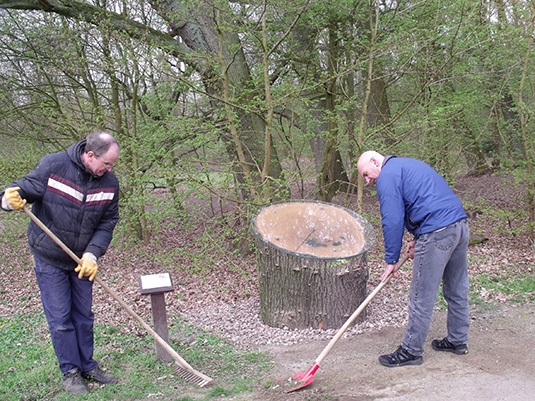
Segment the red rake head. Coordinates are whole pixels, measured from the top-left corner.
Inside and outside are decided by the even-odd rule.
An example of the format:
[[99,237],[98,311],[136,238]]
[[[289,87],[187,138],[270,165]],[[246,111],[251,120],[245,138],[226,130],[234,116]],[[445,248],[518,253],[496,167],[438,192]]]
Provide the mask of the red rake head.
[[293,379],[297,379],[299,380],[298,385],[299,386],[295,388],[286,392],[286,393],[290,393],[301,389],[309,385],[313,382],[314,378],[313,376],[319,367],[318,363],[314,363],[310,369],[305,373],[306,372],[301,372],[296,374],[292,376]]

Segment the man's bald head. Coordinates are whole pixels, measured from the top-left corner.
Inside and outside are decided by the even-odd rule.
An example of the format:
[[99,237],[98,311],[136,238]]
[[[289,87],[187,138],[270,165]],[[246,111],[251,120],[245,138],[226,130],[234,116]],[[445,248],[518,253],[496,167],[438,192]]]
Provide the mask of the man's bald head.
[[384,160],[384,156],[379,153],[375,151],[367,151],[362,153],[358,161],[357,166],[359,172],[367,183],[371,182],[375,183],[379,175]]

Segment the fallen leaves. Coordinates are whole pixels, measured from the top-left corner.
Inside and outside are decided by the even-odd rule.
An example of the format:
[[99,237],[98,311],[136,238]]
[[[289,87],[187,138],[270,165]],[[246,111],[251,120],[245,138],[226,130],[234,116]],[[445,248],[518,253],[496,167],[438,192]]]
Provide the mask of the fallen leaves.
[[[322,332],[306,331],[300,335],[264,327],[258,315],[258,291],[255,255],[240,256],[223,249],[208,256],[212,262],[201,268],[191,269],[192,263],[188,255],[177,250],[187,247],[188,252],[203,255],[203,247],[195,248],[196,236],[201,236],[201,228],[190,231],[168,228],[141,252],[133,247],[124,249],[110,248],[105,256],[99,260],[99,277],[148,323],[152,323],[150,296],[140,295],[139,277],[143,275],[170,272],[176,290],[165,295],[168,317],[186,317],[201,327],[216,331],[237,342],[260,342],[272,332],[270,341],[298,342],[309,337],[322,336]],[[513,273],[535,274],[535,251],[526,238],[504,230],[496,220],[496,213],[485,213],[490,208],[519,210],[522,206],[522,193],[507,187],[507,200],[502,187],[502,176],[486,176],[475,178],[461,178],[457,181],[459,195],[465,204],[473,205],[479,212],[469,221],[471,231],[483,234],[489,241],[468,247],[469,273],[472,280],[482,275],[505,280]],[[32,257],[24,237],[17,242],[4,240],[0,252],[3,261],[0,270],[0,317],[23,313],[42,308],[38,289],[32,267]],[[412,267],[410,261],[399,272],[399,277],[389,283],[388,288],[379,293],[367,308],[367,321],[345,333],[350,336],[387,325],[405,325],[407,317],[406,307]],[[94,286],[94,310],[97,322],[143,338],[148,334],[99,285]],[[384,268],[382,236],[378,227],[377,244],[368,252],[369,288],[377,286]],[[506,303],[512,297],[492,288],[482,287],[477,292],[482,300]],[[374,221],[380,221],[377,197],[365,198],[365,209]],[[524,221],[514,221],[514,225],[523,225]],[[326,338],[333,334],[325,331]],[[159,258],[165,252],[166,258]]]

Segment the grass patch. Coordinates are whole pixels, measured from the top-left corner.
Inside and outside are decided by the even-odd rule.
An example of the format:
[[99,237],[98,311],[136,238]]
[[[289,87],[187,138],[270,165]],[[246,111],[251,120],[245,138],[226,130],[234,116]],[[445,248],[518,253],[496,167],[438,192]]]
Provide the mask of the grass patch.
[[506,276],[488,275],[482,274],[472,280],[471,287],[471,298],[479,302],[488,302],[488,300],[506,301],[516,303],[532,302],[535,301],[535,275],[526,273],[521,274],[513,273]]
[[[80,400],[164,400],[191,401],[219,399],[250,393],[257,384],[257,371],[268,371],[271,365],[266,354],[237,349],[230,343],[178,319],[171,327],[169,334],[173,348],[196,369],[213,378],[218,384],[201,388],[177,376],[174,371],[175,362],[165,363],[156,360],[152,336],[139,336],[122,332],[120,328],[99,325],[95,325],[95,357],[102,367],[119,378],[119,384],[106,386],[90,384],[90,393],[76,398]],[[71,401],[74,397],[62,389],[61,375],[42,311],[0,319],[0,351],[2,355],[0,362],[0,399],[4,401],[39,400]],[[179,340],[188,336],[189,342],[185,345]]]
[[[46,323],[40,314],[32,313],[13,318],[0,318],[0,336],[2,340],[0,344],[0,352],[3,356],[0,360],[0,399],[5,400],[38,399],[51,399],[55,388],[59,382],[59,375],[53,374],[57,364],[55,355],[48,336],[43,331],[36,328],[42,328]],[[51,385],[40,386],[43,382]]]
[[[470,284],[469,297],[471,305],[484,307],[489,306],[494,302],[526,303],[535,301],[535,275],[527,273],[512,273],[504,276],[500,276],[491,274],[481,274],[471,279]],[[444,298],[441,285],[435,306],[441,309],[447,309],[447,303]]]

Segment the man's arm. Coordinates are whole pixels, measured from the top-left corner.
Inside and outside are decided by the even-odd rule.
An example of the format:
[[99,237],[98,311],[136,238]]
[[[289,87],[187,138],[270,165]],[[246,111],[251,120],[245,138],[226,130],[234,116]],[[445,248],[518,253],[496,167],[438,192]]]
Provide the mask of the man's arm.
[[377,182],[377,188],[381,211],[383,233],[385,246],[385,260],[387,264],[395,264],[399,259],[401,251],[404,231],[405,229],[405,209],[401,187],[401,177],[395,174],[387,173],[383,170]]

